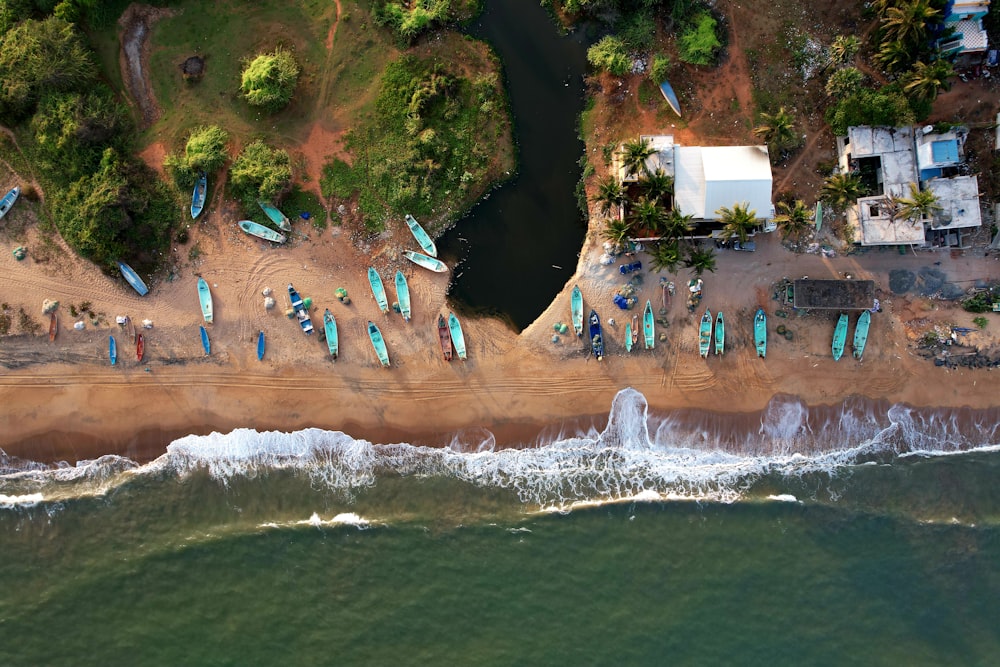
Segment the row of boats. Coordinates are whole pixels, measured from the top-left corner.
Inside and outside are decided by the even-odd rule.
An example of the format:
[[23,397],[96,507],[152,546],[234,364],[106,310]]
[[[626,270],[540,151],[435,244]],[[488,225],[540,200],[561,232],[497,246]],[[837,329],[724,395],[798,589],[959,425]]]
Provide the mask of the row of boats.
[[[855,333],[853,339],[852,353],[855,359],[861,359],[867,342],[871,319],[871,311],[865,310],[859,316],[855,326]],[[841,313],[836,324],[832,344],[832,354],[835,361],[841,358],[845,349],[849,326],[849,316],[845,313]]]

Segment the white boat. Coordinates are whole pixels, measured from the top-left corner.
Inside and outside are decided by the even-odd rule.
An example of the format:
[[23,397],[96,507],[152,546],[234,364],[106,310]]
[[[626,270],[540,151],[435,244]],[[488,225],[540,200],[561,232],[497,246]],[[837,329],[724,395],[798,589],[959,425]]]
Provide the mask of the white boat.
[[198,289],[199,299],[203,316],[206,323],[213,323],[213,303],[209,285],[203,278],[199,278],[197,285]]
[[447,272],[447,267],[441,260],[416,252],[407,250],[403,253],[405,257],[417,265],[435,272]]

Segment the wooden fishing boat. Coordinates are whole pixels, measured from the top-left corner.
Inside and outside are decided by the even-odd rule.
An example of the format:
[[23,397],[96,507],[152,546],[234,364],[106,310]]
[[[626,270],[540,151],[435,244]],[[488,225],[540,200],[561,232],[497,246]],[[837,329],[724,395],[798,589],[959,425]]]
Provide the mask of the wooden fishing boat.
[[10,210],[18,198],[20,193],[20,188],[16,186],[9,191],[8,191],[0,201],[0,219],[2,219]]
[[757,353],[759,358],[766,358],[767,342],[766,315],[763,309],[759,308],[755,313],[754,324],[754,336]]
[[277,208],[263,201],[258,201],[258,204],[268,218],[282,230],[285,231],[291,231],[291,227],[289,219]]
[[125,316],[124,332],[128,337],[133,344],[137,342],[137,334],[134,321],[132,320],[130,316]]
[[338,359],[339,351],[339,343],[337,326],[335,318],[329,309],[326,309],[324,313],[324,330],[329,353],[334,360]]
[[710,310],[706,310],[701,319],[699,331],[699,352],[701,357],[707,358],[709,351],[712,338],[712,330],[713,322]]
[[440,273],[447,271],[447,266],[441,261],[435,258],[416,252],[407,250],[403,253],[405,257],[417,265],[432,271]]
[[192,195],[192,200],[190,212],[193,219],[197,218],[203,210],[207,195],[207,175],[203,171],[198,178],[195,184]]
[[464,335],[458,318],[451,312],[448,319],[449,328],[453,345],[456,353],[461,360],[466,360],[467,356],[466,345]]
[[49,341],[52,342],[55,340],[57,334],[58,328],[58,323],[57,316],[54,311],[50,316],[49,335]]
[[863,355],[866,344],[870,326],[871,316],[870,311],[866,310],[860,315],[856,325],[853,343],[853,356],[857,359],[861,359]]
[[286,240],[286,236],[270,228],[250,220],[242,220],[238,222],[238,226],[246,233],[265,240],[278,243],[284,243]]
[[632,322],[627,322],[625,329],[625,347],[627,352],[631,352],[633,348],[633,337]]
[[200,304],[205,323],[213,323],[213,305],[212,298],[208,283],[203,278],[199,278],[197,285]]
[[453,357],[453,348],[450,331],[446,321],[443,315],[439,313],[438,323],[437,325],[439,338],[444,360],[450,362]]
[[117,359],[117,344],[115,339],[113,335],[109,337],[109,359],[112,366],[116,365]]
[[405,219],[406,223],[414,237],[424,252],[431,257],[437,257],[437,250],[434,242],[423,228],[410,214],[406,214]]
[[211,352],[211,346],[207,330],[204,326],[200,326],[200,333],[202,345],[206,356],[209,356]]
[[832,354],[835,361],[840,359],[844,351],[849,324],[849,319],[847,313],[841,313],[835,328],[832,345]]
[[725,338],[725,330],[724,319],[722,311],[719,311],[716,316],[715,329],[715,352],[718,356],[724,354]]
[[137,292],[141,296],[145,296],[148,292],[148,288],[136,272],[128,265],[119,261],[116,263],[123,276],[126,280]]
[[368,333],[380,363],[384,367],[389,367],[390,363],[385,342],[379,328],[372,322],[368,320]]
[[301,328],[306,335],[312,334],[313,330],[313,325],[301,297],[291,283],[287,287],[291,304]]
[[265,333],[261,329],[258,334],[257,345],[257,354],[258,360],[262,361],[265,353],[266,346],[265,337]]
[[655,343],[654,318],[650,300],[647,300],[644,311],[643,318],[643,328],[645,348],[646,350],[653,349]]
[[373,266],[368,269],[368,277],[373,294],[378,306],[382,313],[388,313],[388,304],[385,289],[379,273]]
[[144,337],[141,333],[137,336],[136,349],[137,361],[142,362],[144,357]]
[[602,329],[599,317],[595,310],[591,310],[588,320],[589,326],[589,331],[592,347],[592,352],[599,362],[603,359],[604,350],[604,346]]
[[411,310],[409,289],[404,275],[401,271],[397,270],[395,277],[395,285],[398,303],[403,319],[408,322],[411,318]]
[[581,338],[583,331],[583,299],[581,290],[575,285],[571,293],[571,314],[573,327],[577,336]]

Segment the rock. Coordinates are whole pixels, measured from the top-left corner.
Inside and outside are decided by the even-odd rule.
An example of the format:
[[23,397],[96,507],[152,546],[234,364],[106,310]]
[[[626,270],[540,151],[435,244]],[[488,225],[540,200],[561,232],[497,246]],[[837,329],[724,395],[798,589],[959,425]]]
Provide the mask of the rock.
[[45,299],[43,302],[43,314],[50,314],[54,312],[59,306],[59,302],[54,300]]
[[80,331],[85,329],[85,322],[83,321],[76,321],[73,326],[74,330]]
[[146,319],[145,318],[142,322],[142,327],[145,329],[151,329],[153,328],[153,324],[152,320]]
[[270,287],[265,287],[262,291],[262,295],[266,297],[270,296],[272,293],[272,291]]
[[276,304],[275,299],[269,296],[264,299],[264,305],[266,310],[272,310]]
[[182,74],[185,80],[192,81],[196,81],[201,79],[204,73],[205,67],[205,61],[202,57],[196,56],[191,56],[185,60],[181,66]]

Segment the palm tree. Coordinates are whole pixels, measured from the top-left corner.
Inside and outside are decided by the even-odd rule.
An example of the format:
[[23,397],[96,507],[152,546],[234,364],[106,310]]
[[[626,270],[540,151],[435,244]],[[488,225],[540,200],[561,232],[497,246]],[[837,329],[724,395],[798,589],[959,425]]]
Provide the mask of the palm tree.
[[690,269],[699,277],[706,271],[715,272],[716,266],[716,257],[713,248],[703,249],[696,245],[693,245],[688,247],[688,254],[685,260],[685,266]]
[[641,173],[649,173],[645,162],[648,158],[657,152],[648,139],[643,138],[629,142],[622,143],[619,155],[622,164],[628,175],[637,176]]
[[654,271],[666,270],[670,273],[675,273],[678,265],[681,263],[682,259],[679,242],[675,240],[661,240],[651,252],[651,266]]
[[627,198],[626,194],[620,182],[614,176],[610,175],[599,180],[597,192],[591,200],[598,204],[599,210],[603,216],[608,216],[622,204],[626,202]]
[[666,214],[663,224],[663,237],[670,240],[679,240],[694,229],[695,225],[692,215],[683,215],[679,209],[673,209]]
[[798,136],[795,131],[794,120],[782,106],[775,114],[760,113],[761,124],[754,128],[753,133],[762,139],[769,146],[779,151],[796,145],[798,141]]
[[741,243],[747,241],[751,231],[758,225],[755,210],[749,209],[749,204],[745,203],[735,204],[732,208],[722,207],[716,211],[720,221],[724,226],[722,232],[722,238],[729,240],[737,237]]
[[906,198],[896,197],[897,215],[914,223],[921,220],[929,219],[937,212],[943,210],[936,195],[931,190],[920,190],[915,182],[909,184],[910,196]]
[[665,219],[665,212],[660,206],[656,200],[649,199],[645,196],[641,196],[632,206],[628,216],[629,219],[637,230],[647,230],[655,234],[661,230]]
[[932,102],[936,97],[939,90],[946,90],[950,87],[947,80],[955,74],[952,64],[946,60],[939,59],[926,64],[921,61],[915,63],[912,70],[903,76],[903,91],[921,101]]
[[882,68],[891,73],[902,71],[913,59],[909,49],[904,43],[897,40],[886,40],[880,44],[879,51],[875,54],[874,59]]
[[639,181],[639,186],[647,197],[656,201],[673,194],[674,188],[674,181],[673,177],[665,173],[661,168],[657,168],[654,173],[647,173],[642,176]]
[[620,246],[626,242],[632,233],[633,229],[632,221],[628,220],[608,219],[605,228],[602,232],[602,237],[614,244]]
[[844,64],[853,59],[860,49],[861,43],[859,38],[854,35],[838,35],[833,41],[829,49],[829,60],[832,65],[837,66]]
[[941,12],[930,5],[930,0],[910,0],[887,8],[881,22],[881,28],[888,39],[898,41],[913,47],[920,46],[926,39],[928,30],[927,25],[929,21],[939,19]]
[[812,224],[811,215],[813,211],[801,200],[796,200],[791,204],[785,201],[778,201],[777,206],[779,212],[773,220],[781,230],[783,239],[795,238],[799,239],[804,232],[811,228]]
[[826,179],[821,189],[820,196],[821,200],[831,205],[835,211],[843,211],[855,203],[862,193],[862,185],[859,174],[853,173],[834,174]]

